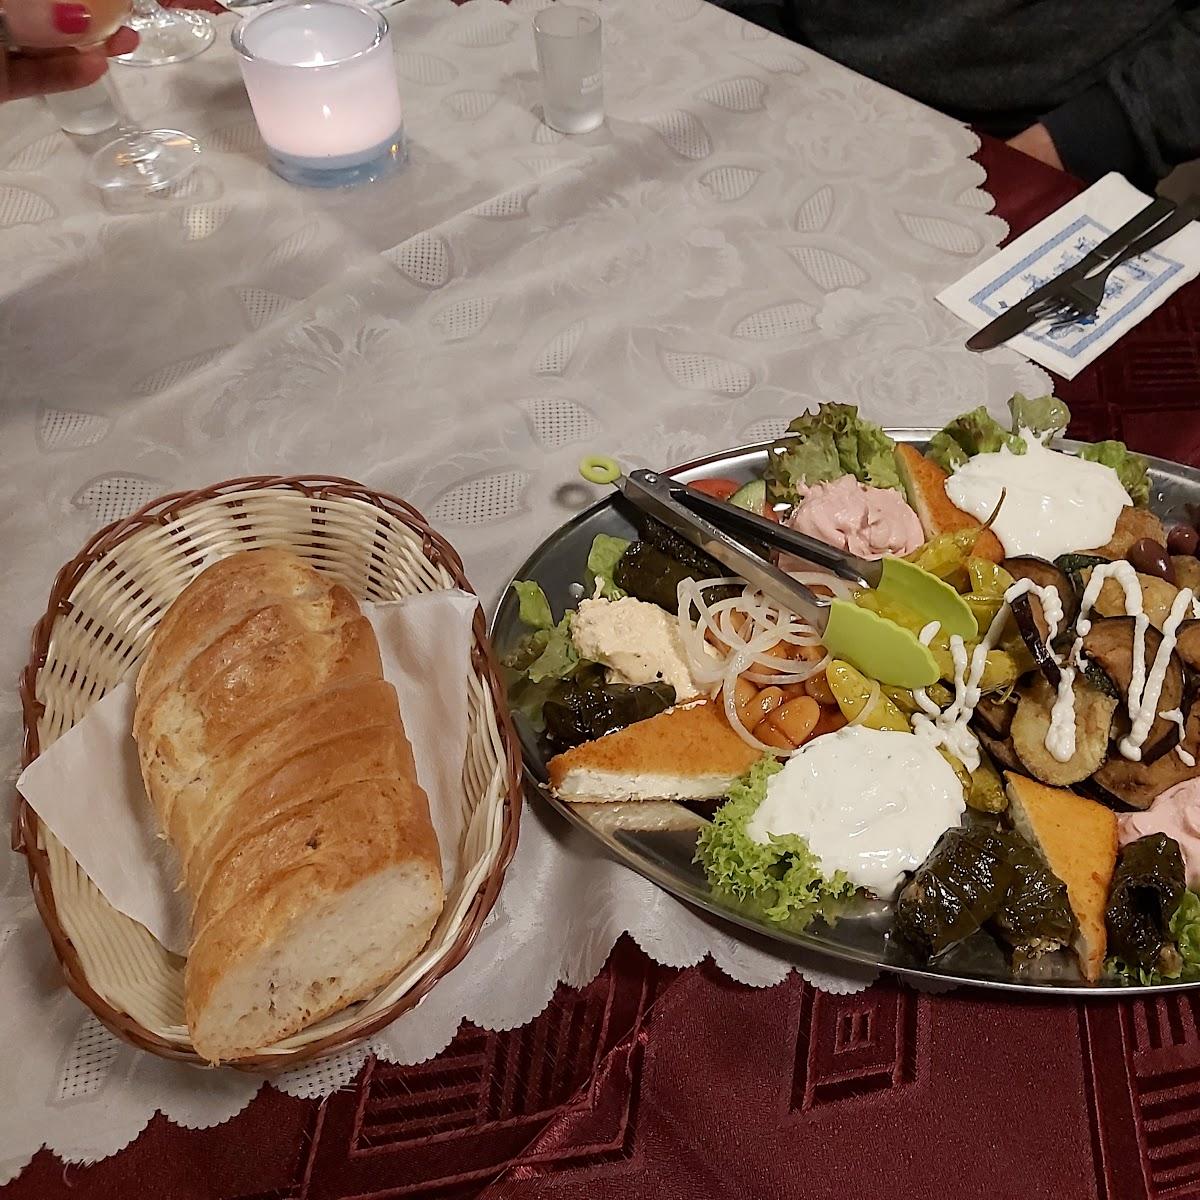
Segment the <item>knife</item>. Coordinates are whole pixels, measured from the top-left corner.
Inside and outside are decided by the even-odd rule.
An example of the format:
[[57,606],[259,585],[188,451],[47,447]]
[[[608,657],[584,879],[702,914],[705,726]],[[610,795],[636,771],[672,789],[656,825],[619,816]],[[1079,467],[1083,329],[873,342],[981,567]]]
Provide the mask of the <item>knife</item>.
[[1031,308],[1066,285],[1081,279],[1119,253],[1129,244],[1168,218],[1177,208],[1172,201],[1160,198],[1149,204],[1073,266],[1062,272],[1007,309],[967,340],[966,347],[971,351],[980,352],[996,347],[1033,325],[1040,318],[1030,315]]

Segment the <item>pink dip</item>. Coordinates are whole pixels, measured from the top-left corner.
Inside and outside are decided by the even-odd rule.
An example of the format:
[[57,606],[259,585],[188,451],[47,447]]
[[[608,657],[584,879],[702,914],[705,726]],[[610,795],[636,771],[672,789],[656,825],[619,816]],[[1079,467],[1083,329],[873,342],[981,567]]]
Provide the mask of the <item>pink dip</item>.
[[897,490],[864,485],[848,475],[831,482],[813,485],[788,520],[791,527],[813,538],[866,559],[878,559],[888,555],[904,556],[917,549],[925,540],[919,518]]
[[1200,890],[1200,780],[1188,780],[1166,790],[1156,798],[1149,809],[1141,812],[1123,813],[1118,818],[1118,842],[1123,846],[1149,834],[1163,833],[1178,842],[1183,858],[1188,888]]

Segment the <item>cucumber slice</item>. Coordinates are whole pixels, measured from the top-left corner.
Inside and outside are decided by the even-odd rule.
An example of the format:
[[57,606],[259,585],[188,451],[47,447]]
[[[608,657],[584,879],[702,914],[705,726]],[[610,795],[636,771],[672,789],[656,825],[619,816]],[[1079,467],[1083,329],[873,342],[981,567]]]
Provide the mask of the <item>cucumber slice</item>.
[[729,497],[729,503],[760,516],[764,515],[766,502],[766,484],[764,479],[755,479],[745,484]]

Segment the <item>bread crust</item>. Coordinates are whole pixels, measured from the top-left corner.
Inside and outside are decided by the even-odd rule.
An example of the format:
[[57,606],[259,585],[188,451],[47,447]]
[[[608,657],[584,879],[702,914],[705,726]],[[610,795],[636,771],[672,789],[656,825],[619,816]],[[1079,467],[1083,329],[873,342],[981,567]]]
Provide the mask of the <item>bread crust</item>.
[[[191,940],[185,978],[187,1019],[197,1050],[214,1062],[262,1047],[237,1045],[205,1009],[222,980],[239,971],[246,1006],[269,1015],[265,1046],[358,999],[403,968],[424,943],[443,900],[439,849],[393,688],[384,680],[376,635],[351,594],[288,551],[271,549],[241,553],[217,562],[185,589],[163,617],[138,678],[134,730],[148,796],[181,859],[191,902]],[[412,910],[424,927],[395,933],[396,954],[373,944],[379,978],[361,979],[347,961],[348,987],[327,972],[314,984],[320,1004],[267,990],[266,963],[302,963],[304,919],[317,910],[336,922],[338,898],[375,876],[402,879],[414,891]],[[347,954],[353,953],[354,929],[346,929]]]

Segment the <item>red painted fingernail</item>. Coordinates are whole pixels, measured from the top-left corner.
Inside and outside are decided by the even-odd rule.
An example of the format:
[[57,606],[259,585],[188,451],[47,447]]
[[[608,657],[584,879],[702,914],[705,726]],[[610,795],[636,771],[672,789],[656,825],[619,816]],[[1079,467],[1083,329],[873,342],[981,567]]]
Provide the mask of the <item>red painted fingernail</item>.
[[89,11],[84,5],[75,3],[56,3],[53,7],[53,23],[56,30],[60,33],[67,35],[78,35],[86,32],[91,24],[91,15]]

